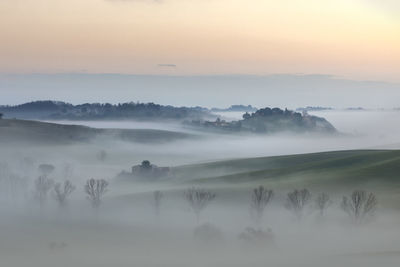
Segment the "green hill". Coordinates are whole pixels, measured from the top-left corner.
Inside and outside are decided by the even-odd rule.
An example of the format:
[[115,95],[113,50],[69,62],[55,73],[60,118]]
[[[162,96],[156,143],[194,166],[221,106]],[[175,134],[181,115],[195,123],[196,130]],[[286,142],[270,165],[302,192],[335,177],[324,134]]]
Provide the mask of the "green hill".
[[35,121],[12,119],[0,119],[0,142],[5,143],[23,143],[46,144],[66,144],[76,142],[89,142],[96,139],[104,141],[116,140],[123,141],[147,143],[160,143],[196,137],[196,135],[179,132],[161,130],[147,129],[98,129],[77,125],[67,125]]
[[177,182],[185,184],[200,184],[208,187],[238,190],[249,189],[258,185],[262,185],[279,190],[288,190],[307,187],[315,191],[324,191],[341,194],[356,189],[364,189],[373,191],[387,199],[400,197],[400,150],[353,150],[351,151],[342,151],[283,156],[231,160],[177,167],[173,169],[174,176]]

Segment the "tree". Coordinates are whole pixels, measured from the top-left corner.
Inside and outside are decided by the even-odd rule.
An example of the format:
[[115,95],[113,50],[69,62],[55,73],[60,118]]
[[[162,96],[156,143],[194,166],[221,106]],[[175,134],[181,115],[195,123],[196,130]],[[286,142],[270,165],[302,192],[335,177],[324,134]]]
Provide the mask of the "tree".
[[142,169],[146,169],[147,170],[151,168],[151,164],[149,160],[143,160],[141,164]]
[[263,216],[265,208],[273,197],[273,190],[268,190],[263,187],[264,186],[258,186],[260,187],[254,189],[252,193],[251,206],[252,211],[255,213],[254,215],[257,223],[261,223],[260,222]]
[[107,152],[104,150],[100,150],[102,151],[99,151],[97,155],[97,159],[101,161],[105,161],[107,157]]
[[287,196],[286,208],[292,211],[298,219],[301,219],[303,215],[303,211],[305,206],[307,205],[310,200],[311,196],[310,192],[306,189],[298,190],[297,189],[292,192],[289,192]]
[[7,177],[3,178],[3,182],[2,186],[4,189],[7,197],[8,197],[12,200],[14,204],[16,204],[18,197],[25,194],[27,186],[27,178],[14,173],[10,173]]
[[47,176],[53,172],[55,168],[53,165],[49,164],[43,164],[39,165],[38,169],[40,173],[44,176]]
[[3,117],[3,113],[0,113],[0,119],[4,118]]
[[332,202],[329,197],[330,196],[325,193],[320,193],[317,197],[315,202],[318,212],[319,210],[320,216],[323,216],[325,211],[327,208]]
[[54,186],[54,197],[58,203],[60,207],[65,207],[67,199],[76,188],[69,180],[65,180],[63,184],[61,183],[56,183]]
[[247,111],[246,113],[242,115],[242,118],[245,120],[247,120],[251,118],[251,116]]
[[356,223],[360,223],[369,216],[373,215],[373,214],[376,209],[378,202],[376,197],[373,193],[369,193],[369,194],[365,191],[361,190],[357,190],[352,193],[350,197],[344,196],[342,200],[341,207],[354,221]]
[[40,205],[40,207],[43,207],[44,204],[47,199],[47,195],[49,191],[53,186],[54,182],[51,178],[50,180],[46,175],[40,175],[35,181],[35,193]]
[[210,192],[204,189],[200,188],[193,187],[188,189],[184,192],[184,195],[194,213],[195,213],[197,222],[199,222],[199,219],[201,211],[207,207],[210,201],[211,202],[216,196],[216,194]]
[[159,216],[160,212],[161,201],[163,197],[163,193],[162,192],[157,190],[153,192],[154,202],[154,206],[156,215]]
[[84,190],[87,195],[87,199],[91,202],[93,208],[97,208],[100,206],[103,195],[107,192],[108,182],[103,179],[88,179],[84,187]]

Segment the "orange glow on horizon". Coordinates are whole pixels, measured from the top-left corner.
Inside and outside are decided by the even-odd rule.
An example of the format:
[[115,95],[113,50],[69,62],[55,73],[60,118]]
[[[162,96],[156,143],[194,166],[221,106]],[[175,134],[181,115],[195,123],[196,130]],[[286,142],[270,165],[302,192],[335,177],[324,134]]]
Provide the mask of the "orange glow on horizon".
[[[374,0],[311,0],[307,1],[295,0],[274,1],[270,0],[238,0],[166,0],[160,3],[152,1],[68,0],[5,0],[0,3],[1,24],[0,31],[1,40],[0,45],[0,72],[56,72],[73,71],[166,74],[222,74],[231,73],[254,74],[283,73],[323,73],[363,79],[376,79],[400,82],[400,20],[373,4]],[[176,69],[160,68],[161,63],[178,65]]]

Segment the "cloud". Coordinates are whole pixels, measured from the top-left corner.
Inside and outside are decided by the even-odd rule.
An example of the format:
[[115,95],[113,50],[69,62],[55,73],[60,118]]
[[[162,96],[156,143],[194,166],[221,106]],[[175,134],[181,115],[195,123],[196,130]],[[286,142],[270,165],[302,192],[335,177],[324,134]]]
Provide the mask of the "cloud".
[[158,67],[166,67],[175,68],[178,66],[174,64],[158,64]]

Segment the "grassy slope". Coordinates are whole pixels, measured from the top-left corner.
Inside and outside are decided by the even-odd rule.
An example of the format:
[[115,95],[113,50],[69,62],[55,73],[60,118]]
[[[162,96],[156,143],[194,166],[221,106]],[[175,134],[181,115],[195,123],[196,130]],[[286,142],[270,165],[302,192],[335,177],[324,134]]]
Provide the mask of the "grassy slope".
[[129,186],[142,192],[142,194],[126,194],[119,197],[125,201],[141,196],[148,201],[154,188],[168,192],[170,198],[175,196],[179,200],[182,196],[182,190],[194,185],[208,188],[217,194],[219,203],[247,203],[252,189],[261,184],[276,191],[276,198],[284,198],[287,192],[294,189],[309,188],[314,196],[317,192],[325,192],[329,193],[337,206],[343,195],[357,189],[362,189],[376,193],[381,207],[400,209],[400,150],[353,150],[282,156],[231,160],[183,166],[171,168],[173,182],[167,180],[160,184],[150,183],[145,183],[140,190],[138,184],[124,185],[127,189]]
[[172,141],[180,139],[195,137],[196,136],[184,133],[160,130],[144,129],[96,129],[88,127],[76,125],[66,125],[34,121],[11,119],[0,119],[0,142],[32,142],[42,144],[64,144],[74,142],[87,142],[92,140],[95,138],[103,138],[107,139],[128,141],[135,142],[154,142],[156,143]]
[[233,190],[248,189],[261,184],[280,190],[286,190],[306,187],[317,191],[344,192],[356,189],[367,189],[382,194],[390,192],[385,198],[397,198],[400,194],[400,150],[354,150],[352,151],[344,151],[270,157],[249,159],[241,159],[178,167],[173,170],[178,182],[201,184],[205,186],[229,188]]

